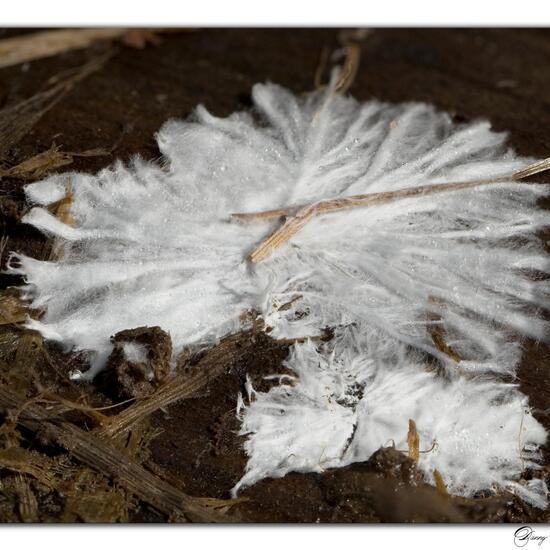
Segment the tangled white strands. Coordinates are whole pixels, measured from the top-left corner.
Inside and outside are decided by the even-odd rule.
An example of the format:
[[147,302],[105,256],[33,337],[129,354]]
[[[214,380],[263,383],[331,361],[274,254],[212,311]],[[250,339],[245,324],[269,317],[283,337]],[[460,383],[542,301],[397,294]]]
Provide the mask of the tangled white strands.
[[[525,467],[535,467],[546,434],[516,387],[496,381],[499,374],[514,375],[521,353],[517,335],[545,340],[549,326],[537,314],[548,305],[549,282],[534,276],[550,269],[535,233],[550,222],[547,212],[537,208],[537,200],[548,193],[547,185],[521,183],[505,177],[533,162],[506,149],[504,134],[492,132],[487,121],[455,126],[448,115],[422,104],[391,105],[374,101],[362,103],[327,90],[301,97],[270,83],[253,87],[254,110],[218,119],[199,106],[190,120],[167,122],[157,136],[165,167],[137,159],[129,166],[118,163],[95,176],[75,173],[55,176],[27,187],[28,199],[36,205],[24,220],[59,240],[62,253],[57,261],[44,262],[17,254],[19,265],[10,269],[27,276],[26,292],[33,308],[47,308],[44,317],[28,325],[72,348],[96,352],[88,378],[102,368],[110,351],[109,337],[121,329],[156,324],[171,332],[176,354],[186,344],[209,342],[238,328],[243,310],[257,309],[275,337],[314,336],[327,326],[338,327],[333,343],[316,346],[311,342],[295,346],[286,364],[299,378],[293,386],[282,384],[239,408],[250,457],[247,472],[235,490],[266,476],[280,476],[289,471],[315,471],[363,459],[390,440],[403,449],[408,417],[416,420],[423,445],[435,447],[420,456],[419,467],[429,475],[437,467],[452,493],[470,495],[481,489],[509,488],[540,507],[546,504],[546,489],[543,481],[520,482]],[[499,177],[499,181],[476,187],[410,197],[317,217],[263,262],[250,264],[247,255],[277,227],[272,219],[243,224],[230,220],[230,213],[269,210],[359,194],[414,189],[422,185]],[[61,221],[47,208],[64,197],[71,184],[73,227]],[[445,379],[426,371],[419,352],[436,357],[445,368]],[[461,361],[454,360],[434,342],[433,329],[444,330],[446,343]]]

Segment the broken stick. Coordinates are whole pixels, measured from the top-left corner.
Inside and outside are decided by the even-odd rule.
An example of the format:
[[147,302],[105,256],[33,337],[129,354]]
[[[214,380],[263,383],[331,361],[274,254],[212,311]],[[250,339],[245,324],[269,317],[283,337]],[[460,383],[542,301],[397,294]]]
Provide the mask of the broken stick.
[[339,198],[327,199],[307,205],[298,205],[261,212],[231,214],[231,218],[243,222],[276,218],[283,216],[292,215],[283,225],[259,245],[249,256],[249,260],[253,263],[257,263],[265,259],[302,229],[313,217],[324,214],[347,209],[367,206],[389,202],[400,199],[424,196],[439,193],[473,188],[493,184],[520,180],[532,175],[548,170],[550,166],[550,157],[509,175],[488,179],[450,183],[432,184],[386,192],[362,194]]

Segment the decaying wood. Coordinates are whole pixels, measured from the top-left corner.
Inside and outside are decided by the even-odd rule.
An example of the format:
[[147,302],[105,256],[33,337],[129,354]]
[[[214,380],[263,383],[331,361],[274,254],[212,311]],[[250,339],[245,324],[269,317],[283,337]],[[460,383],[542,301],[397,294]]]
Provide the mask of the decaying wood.
[[[29,404],[27,400],[4,386],[0,386],[0,410],[9,417],[13,410],[17,411],[16,417],[11,420],[38,434],[43,439],[49,440],[66,449],[73,457],[99,472],[109,477],[130,492],[162,512],[172,517],[179,516],[191,521],[212,522],[228,522],[232,519],[215,510],[212,499],[205,500],[187,495],[144,469],[139,463],[103,439],[72,424],[61,420],[53,415],[44,407],[34,404]],[[230,506],[232,501],[215,501],[220,505]]]
[[292,216],[277,230],[259,245],[249,256],[249,260],[253,263],[257,263],[268,257],[278,248],[288,241],[297,233],[314,217],[320,215],[338,211],[390,202],[396,200],[414,197],[420,197],[440,193],[473,188],[494,184],[520,180],[530,176],[550,169],[550,157],[509,175],[480,180],[448,183],[432,184],[386,192],[362,194],[346,197],[322,200],[312,204],[291,206],[262,212],[244,213],[232,213],[230,218],[243,222],[278,218],[284,216]]
[[111,484],[107,478],[86,467],[80,467],[66,484],[63,491],[64,501],[64,509],[59,521],[67,523],[73,523],[77,521],[82,521],[86,523],[128,523],[129,510],[134,506],[132,500],[118,484]]
[[38,517],[38,503],[26,477],[19,473],[16,473],[14,480],[14,488],[18,498],[18,508],[21,519],[24,523],[33,523],[37,521]]
[[[111,337],[113,348],[105,368],[116,376],[119,396],[134,399],[141,399],[149,396],[165,382],[169,379],[171,372],[172,342],[169,334],[156,325],[152,327],[138,327],[120,331]],[[143,347],[147,350],[146,355],[142,360],[129,360],[125,351],[125,346],[129,343],[136,344]]]
[[192,373],[182,373],[175,376],[146,399],[136,402],[117,415],[110,418],[107,424],[97,429],[97,434],[102,437],[113,437],[126,430],[136,422],[146,416],[181,399],[190,397],[212,380],[228,370],[248,353],[252,352],[257,344],[257,330],[253,329],[229,336],[221,340],[219,344],[207,352],[194,367]]
[[21,474],[25,474],[34,478],[51,489],[55,484],[51,459],[40,454],[35,451],[28,450],[23,448],[18,445],[14,445],[0,450],[0,468]]

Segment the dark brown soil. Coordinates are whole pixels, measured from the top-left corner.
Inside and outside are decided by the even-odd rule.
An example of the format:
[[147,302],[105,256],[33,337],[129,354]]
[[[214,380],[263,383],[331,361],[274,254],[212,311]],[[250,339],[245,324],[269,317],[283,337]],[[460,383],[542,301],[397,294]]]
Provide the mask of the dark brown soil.
[[[199,102],[219,116],[250,107],[250,90],[253,83],[271,80],[298,92],[310,90],[323,48],[338,48],[338,30],[329,29],[206,29],[163,36],[161,45],[140,50],[119,46],[108,63],[81,83],[49,111],[9,153],[7,160],[11,166],[49,148],[53,142],[72,152],[115,146],[111,156],[78,158],[66,169],[96,171],[118,158],[126,160],[137,154],[152,160],[159,156],[153,134],[170,117],[186,117]],[[377,29],[363,42],[361,67],[349,92],[361,100],[376,98],[389,101],[427,101],[452,113],[457,121],[488,117],[495,129],[510,131],[510,144],[523,155],[550,156],[550,29]],[[291,474],[281,479],[262,481],[242,494],[249,499],[234,508],[244,522],[367,522],[440,521],[457,522],[548,521],[549,516],[527,507],[509,495],[468,500],[447,497],[418,478],[413,462],[402,454],[386,448],[365,463],[321,474]],[[198,395],[155,413],[150,421],[156,434],[149,444],[151,466],[190,496],[226,498],[247,463],[234,412],[238,392],[243,391],[247,373],[256,387],[265,388],[264,375],[281,373],[288,346],[259,337],[255,351],[205,387]],[[41,340],[14,327],[0,327],[0,372],[3,382],[29,395],[45,385],[70,400],[86,395],[94,406],[112,403],[120,394],[149,391],[143,384],[132,391],[131,370],[124,366],[118,379],[100,378],[95,389],[67,382],[67,373],[86,360],[46,345],[49,361],[44,359]],[[101,45],[0,71],[0,109],[38,93],[50,78],[78,66],[109,47]],[[35,257],[46,258],[51,248],[40,233],[18,222],[25,208],[20,178],[0,179],[0,233],[8,236],[7,250],[18,250]],[[550,351],[547,345],[528,341],[517,381],[536,409],[539,420],[550,430]],[[38,504],[37,521],[88,520],[75,512],[68,513],[64,496],[34,487]],[[168,518],[143,502],[134,502],[127,515],[113,516],[113,520],[166,522]],[[7,522],[22,519],[9,502],[9,484],[0,487],[0,519]],[[23,444],[55,457],[59,449],[48,449],[23,430]],[[0,274],[0,289],[19,283],[18,278]],[[71,419],[84,425],[83,416],[73,412]],[[0,38],[22,31],[0,30]],[[0,468],[0,485],[10,474]]]

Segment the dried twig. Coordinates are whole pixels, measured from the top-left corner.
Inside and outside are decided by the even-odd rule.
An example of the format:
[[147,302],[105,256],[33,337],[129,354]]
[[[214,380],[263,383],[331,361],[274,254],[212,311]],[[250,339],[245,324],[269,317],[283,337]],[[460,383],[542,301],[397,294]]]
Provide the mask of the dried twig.
[[324,86],[322,83],[322,76],[326,66],[328,59],[329,55],[329,51],[328,47],[324,46],[321,51],[319,62],[315,72],[314,79],[314,88],[318,90],[322,89]]
[[424,196],[439,193],[473,188],[493,184],[520,180],[532,175],[542,172],[550,168],[550,157],[511,174],[488,179],[461,182],[432,184],[386,192],[363,194],[346,197],[322,200],[313,204],[291,206],[263,212],[243,213],[230,214],[232,219],[245,222],[277,218],[290,215],[292,216],[277,230],[257,247],[249,256],[249,260],[254,263],[261,261],[271,255],[274,251],[285,243],[304,227],[313,217],[332,212],[390,202],[399,199]]
[[[339,34],[339,40],[344,49],[333,54],[341,54],[342,51],[344,56],[344,61],[338,75],[338,80],[334,87],[334,92],[343,94],[347,92],[354,81],[357,74],[360,62],[361,50],[360,44],[370,33],[370,29],[348,29]],[[324,47],[321,52],[320,60],[314,76],[314,86],[317,90],[325,88],[322,84],[322,76],[327,64],[329,56],[329,51],[327,47]]]
[[335,92],[343,94],[347,92],[353,83],[357,74],[359,66],[361,49],[359,43],[349,43],[345,48],[345,60],[341,70],[340,71],[338,80],[335,86]]

